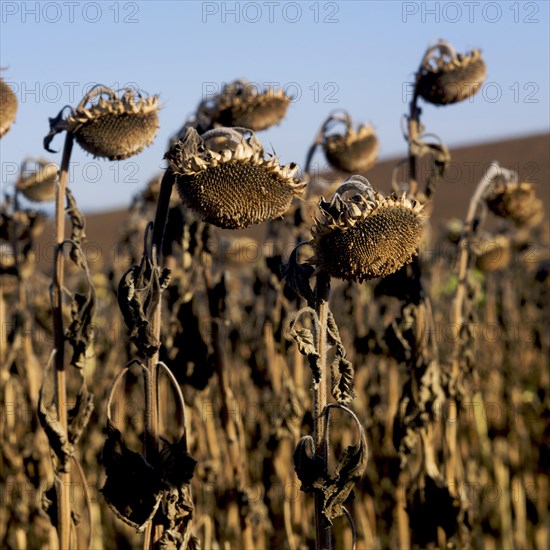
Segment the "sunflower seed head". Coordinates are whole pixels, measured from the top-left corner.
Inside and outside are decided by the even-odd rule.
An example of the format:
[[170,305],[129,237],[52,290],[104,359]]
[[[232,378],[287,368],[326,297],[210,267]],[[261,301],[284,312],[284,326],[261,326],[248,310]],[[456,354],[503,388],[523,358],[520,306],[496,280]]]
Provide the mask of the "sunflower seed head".
[[31,170],[27,167],[32,160],[31,158],[24,162],[27,169],[22,171],[21,176],[16,185],[17,190],[21,192],[28,200],[36,202],[43,202],[55,200],[56,185],[59,168],[57,164],[44,159],[40,159],[33,162],[36,168]]
[[67,131],[73,132],[78,142],[82,148],[96,157],[106,158],[110,160],[122,160],[137,154],[153,142],[159,126],[158,119],[158,96],[143,97],[135,94],[132,90],[127,90],[118,97],[113,90],[111,98],[107,99],[101,97],[98,102],[92,105],[81,105],[66,119]]
[[535,196],[535,187],[532,183],[524,182],[499,181],[494,183],[485,195],[485,201],[489,209],[497,216],[510,219],[517,227],[531,227],[539,224],[542,220],[544,216],[543,202]]
[[455,58],[449,58],[442,55],[438,57],[433,57],[423,63],[421,70],[417,78],[417,89],[418,95],[428,102],[437,105],[445,105],[460,102],[472,96],[479,91],[486,77],[486,66],[477,48],[466,54],[457,54]]
[[316,265],[317,271],[323,271],[340,279],[357,281],[390,275],[412,260],[423,237],[424,217],[421,204],[404,194],[400,198],[393,194],[385,197],[379,193],[360,193],[346,199],[336,193],[330,202],[321,198],[319,205],[321,216],[312,229],[313,238],[311,242],[315,251],[315,256],[309,261]]
[[350,126],[344,135],[336,134],[325,136],[322,145],[327,159],[334,168],[347,172],[352,173],[364,172],[372,167],[375,163],[377,158],[379,147],[378,141],[371,125],[360,125],[357,132]]
[[456,218],[452,218],[447,221],[442,228],[442,234],[445,239],[451,244],[456,245],[459,243],[462,233],[464,225],[462,220]]
[[268,88],[260,89],[255,85],[245,80],[237,80],[224,86],[221,92],[199,107],[199,114],[204,118],[209,118],[213,126],[236,127],[244,127],[256,131],[261,131],[281,122],[292,99],[281,89]]
[[226,229],[242,228],[282,216],[289,208],[293,198],[302,194],[306,184],[294,176],[299,168],[294,162],[281,167],[276,155],[266,157],[262,145],[250,130],[238,128],[220,128],[209,131],[200,136],[194,128],[189,128],[183,139],[177,142],[165,156],[171,169],[177,175],[177,187],[183,202],[190,208],[200,213],[205,221]]
[[0,77],[0,138],[8,132],[16,116],[18,104],[17,98],[11,87]]
[[509,238],[503,235],[495,235],[497,236],[483,238],[476,242],[473,248],[476,255],[476,267],[485,272],[492,272],[504,269],[508,267],[512,256],[510,242]]

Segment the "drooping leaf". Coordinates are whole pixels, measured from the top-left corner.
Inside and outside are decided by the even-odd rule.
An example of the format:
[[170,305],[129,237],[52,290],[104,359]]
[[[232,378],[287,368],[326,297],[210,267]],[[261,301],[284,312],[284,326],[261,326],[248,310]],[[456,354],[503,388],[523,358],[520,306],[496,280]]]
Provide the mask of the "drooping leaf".
[[62,132],[67,129],[67,123],[64,118],[64,111],[69,108],[72,112],[72,107],[66,106],[58,113],[57,117],[49,118],[50,131],[45,137],[43,141],[44,148],[51,153],[57,153],[49,147],[53,139],[57,134]]
[[152,356],[158,351],[160,344],[152,329],[151,322],[157,306],[160,300],[161,293],[169,284],[171,272],[168,268],[161,270],[158,266],[154,266],[148,255],[144,253],[140,264],[132,266],[122,277],[118,288],[118,302],[126,324],[130,331],[130,339],[144,356]]
[[68,412],[68,421],[67,432],[63,427],[58,416],[55,397],[55,389],[51,364],[45,368],[44,380],[40,392],[37,412],[39,420],[48,438],[49,443],[59,460],[58,472],[67,472],[70,459],[74,455],[76,446],[88,422],[93,411],[93,396],[88,393],[84,377],[77,371],[81,381],[74,406]]
[[[73,355],[70,363],[77,368],[83,368],[85,353],[90,343],[93,336],[93,327],[92,323],[95,312],[96,295],[85,259],[83,260],[82,266],[86,272],[88,283],[87,288],[84,294],[75,293],[71,295],[71,322],[66,332],[65,338],[71,345],[73,349]],[[73,243],[71,248],[80,248]]]
[[368,449],[365,431],[353,412],[342,404],[330,404],[323,414],[329,415],[331,409],[335,407],[343,410],[352,416],[358,428],[359,434],[359,439],[357,443],[347,447],[338,462],[333,476],[330,476],[326,470],[326,462],[324,458],[315,454],[314,443],[312,436],[303,436],[298,443],[293,456],[295,471],[302,484],[301,490],[310,493],[323,494],[323,516],[326,521],[327,525],[331,525],[334,519],[344,514],[344,505],[353,498],[352,492],[354,487],[363,475],[366,469],[368,457]]
[[366,470],[368,458],[368,449],[366,435],[363,429],[361,429],[358,443],[347,447],[339,461],[335,470],[335,474],[326,485],[324,489],[324,501],[323,514],[331,525],[334,519],[344,514],[344,505],[353,497],[352,492],[356,484],[361,478]]
[[354,369],[352,363],[346,359],[346,353],[344,347],[338,343],[336,349],[336,353],[333,361],[331,365],[331,392],[336,401],[343,404],[349,404],[356,396],[354,389]]
[[323,488],[325,481],[325,469],[326,461],[321,457],[315,454],[314,449],[314,439],[310,436],[304,436],[299,441],[293,455],[294,468],[296,472],[297,476],[301,483],[301,490],[307,493],[314,492]]
[[327,318],[327,334],[329,344],[336,347],[335,355],[331,367],[331,391],[334,398],[341,404],[348,404],[355,398],[354,383],[354,369],[352,363],[347,358],[347,354],[345,349],[335,320],[333,314],[329,310]]
[[88,392],[86,381],[79,371],[81,382],[79,390],[76,396],[76,401],[74,406],[68,412],[68,423],[69,441],[75,448],[80,438],[89,422],[92,413],[94,409],[93,399],[93,395]]
[[311,308],[315,302],[315,295],[309,283],[309,280],[312,276],[315,270],[313,266],[303,263],[299,263],[297,257],[298,251],[301,245],[298,245],[292,252],[289,258],[288,264],[284,264],[281,266],[281,270],[283,277],[288,285],[298,294],[305,299]]
[[289,334],[297,343],[300,353],[305,356],[308,360],[309,365],[312,371],[313,381],[314,388],[319,382],[321,374],[319,363],[319,355],[315,343],[313,334],[311,330],[306,328],[296,329],[296,322],[303,313],[307,311],[311,314],[314,320],[318,320],[315,312],[309,308],[305,308],[296,313],[289,326]]
[[191,529],[194,510],[190,484],[197,461],[188,453],[186,439],[182,438],[179,442],[166,444],[160,452],[160,470],[163,490],[161,503],[165,522],[165,527],[162,538],[159,544],[159,548],[172,549],[187,548],[189,542],[193,537]]
[[84,216],[80,210],[72,193],[68,187],[66,190],[66,195],[67,205],[65,210],[69,217],[71,224],[71,234],[70,239],[76,246],[73,245],[70,250],[70,256],[72,260],[78,267],[85,267],[85,259],[82,253],[81,246],[82,243],[86,237],[85,229],[86,225]]
[[141,454],[128,449],[123,440],[122,435],[112,422],[108,421],[107,428],[107,438],[101,456],[101,461],[106,471],[106,481],[101,491],[108,505],[118,518],[140,531],[143,531],[156,512],[161,500],[161,482],[159,474],[155,469]]

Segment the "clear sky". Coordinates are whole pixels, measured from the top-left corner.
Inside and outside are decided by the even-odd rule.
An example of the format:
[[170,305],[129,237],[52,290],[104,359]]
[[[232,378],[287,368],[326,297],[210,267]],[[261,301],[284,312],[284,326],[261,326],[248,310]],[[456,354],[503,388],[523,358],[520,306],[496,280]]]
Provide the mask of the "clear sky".
[[[379,138],[381,158],[405,154],[399,119],[407,108],[409,84],[426,48],[444,37],[460,51],[481,48],[488,68],[487,82],[473,100],[442,108],[425,105],[423,119],[428,131],[438,133],[449,146],[549,131],[550,18],[548,1],[300,1],[182,1],[114,2],[37,1],[17,2],[1,0],[0,65],[4,79],[12,85],[20,101],[16,123],[0,141],[2,189],[13,183],[17,166],[25,156],[40,156],[60,162],[61,153],[54,155],[43,151],[42,140],[48,129],[48,117],[55,116],[64,105],[76,105],[94,82],[118,88],[130,83],[161,97],[160,130],[153,146],[127,161],[111,162],[93,158],[75,146],[71,186],[82,209],[90,211],[123,207],[160,167],[169,136],[179,128],[204,95],[218,90],[223,83],[242,76],[257,84],[276,83],[296,97],[281,125],[258,134],[267,150],[272,145],[282,161],[303,163],[307,149],[324,118],[334,109],[347,109],[356,122],[372,122]],[[53,148],[62,151],[63,136],[55,138]]]

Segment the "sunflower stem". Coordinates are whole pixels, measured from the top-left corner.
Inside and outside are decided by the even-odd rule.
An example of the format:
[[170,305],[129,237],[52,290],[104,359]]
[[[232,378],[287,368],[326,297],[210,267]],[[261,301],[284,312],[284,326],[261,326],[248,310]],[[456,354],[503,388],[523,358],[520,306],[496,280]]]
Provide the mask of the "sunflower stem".
[[[464,322],[464,304],[467,288],[467,277],[469,258],[469,241],[475,232],[474,225],[475,216],[484,194],[491,184],[494,178],[503,172],[497,162],[493,162],[480,181],[470,201],[458,246],[459,252],[457,287],[451,313],[451,326],[455,327],[458,337],[461,333]],[[454,496],[458,478],[459,458],[457,444],[457,420],[446,424],[446,439],[448,451],[445,470],[446,480]],[[451,393],[448,406],[449,418],[458,419],[459,407],[456,396],[457,391],[460,384],[460,360],[461,338],[457,337],[454,341],[451,368]]]
[[154,259],[159,264],[162,253],[162,247],[165,228],[167,223],[170,200],[175,179],[175,176],[171,169],[167,169],[164,174],[161,183],[153,229],[152,243]]
[[[327,370],[327,331],[328,309],[330,290],[330,276],[324,273],[318,273],[316,280],[316,304],[315,308],[319,321],[316,329],[315,338],[316,345],[319,356],[319,365],[320,375],[318,383],[313,389],[314,411],[314,430],[315,454],[325,460],[325,477],[328,473],[328,431],[325,426],[329,419],[323,413],[327,404],[327,385],[328,381]],[[331,537],[333,529],[325,526],[326,522],[323,515],[324,495],[315,493],[315,518],[316,540],[316,550],[330,550],[332,545]]]
[[[157,350],[151,357],[147,358],[147,365],[145,385],[146,407],[146,430],[145,455],[148,460],[155,459],[159,451],[159,425],[160,421],[159,408],[159,373],[156,367],[159,362],[159,351]],[[172,170],[166,170],[162,179],[153,228],[152,245],[152,261],[154,265],[159,265],[161,260],[163,239],[165,228],[167,222],[170,199],[175,178]],[[154,518],[146,528],[144,543],[144,550],[154,547],[162,535],[162,526],[156,524]],[[161,322],[161,309],[162,301],[160,298],[151,320],[152,331],[156,340],[160,342]]]
[[420,118],[421,110],[417,104],[418,99],[417,90],[415,84],[415,90],[410,103],[410,108],[408,120],[408,138],[409,160],[409,194],[414,197],[418,189],[417,172],[417,156],[412,152],[414,142],[419,138],[420,132]]
[[[463,227],[458,247],[459,249],[459,266],[455,299],[454,298],[451,321],[459,332],[463,324],[463,305],[466,294],[466,279],[468,267],[469,252],[468,241],[472,234],[475,216],[476,212],[484,194],[497,175],[504,173],[497,162],[492,162],[488,169],[480,181],[470,201],[468,210]],[[452,374],[453,378],[458,376],[459,370],[459,346],[460,342],[458,338],[454,342],[454,349],[452,365]]]
[[[73,134],[67,131],[63,152],[59,180],[56,191],[55,227],[56,249],[54,271],[51,296],[54,331],[55,365],[55,402],[57,416],[64,434],[68,437],[67,393],[66,383],[66,373],[64,361],[64,351],[65,337],[62,304],[64,277],[64,257],[61,249],[64,241],[65,225],[65,204],[68,175],[73,143]],[[58,515],[58,529],[59,545],[61,549],[66,550],[70,548],[71,515],[70,502],[70,472],[68,463],[66,472],[58,472],[56,476]]]

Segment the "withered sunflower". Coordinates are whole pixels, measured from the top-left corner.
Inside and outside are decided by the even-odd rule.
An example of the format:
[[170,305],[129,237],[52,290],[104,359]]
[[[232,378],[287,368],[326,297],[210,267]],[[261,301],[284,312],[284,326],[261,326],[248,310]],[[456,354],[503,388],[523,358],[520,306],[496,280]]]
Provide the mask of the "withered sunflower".
[[20,177],[16,185],[16,189],[22,193],[28,200],[36,202],[43,202],[55,200],[56,185],[59,168],[57,164],[44,159],[39,159],[35,160],[29,158],[24,161],[21,168]]
[[[309,173],[314,153],[317,147],[321,146],[327,160],[332,167],[343,172],[353,173],[364,172],[372,167],[376,162],[379,149],[378,140],[371,125],[361,124],[355,131],[349,112],[332,112],[323,123],[307,155],[305,172]],[[344,131],[340,133],[333,131],[335,124],[344,124]]]
[[224,86],[219,94],[201,103],[198,110],[197,119],[210,119],[212,127],[222,126],[227,127],[242,127],[257,131],[264,130],[281,122],[292,99],[281,90],[268,87],[261,89],[254,84],[244,80],[237,80]]
[[473,249],[476,256],[476,267],[482,271],[487,272],[492,272],[506,269],[510,263],[512,256],[511,246],[509,238],[503,235],[497,235],[492,238],[488,237],[483,238],[478,242],[474,243]]
[[488,208],[496,215],[500,217],[509,219],[516,225],[520,227],[531,227],[541,222],[544,216],[544,210],[542,201],[536,197],[535,191],[535,187],[532,183],[524,182],[504,181],[500,180],[495,182],[488,190],[484,197]]
[[357,131],[350,126],[343,135],[339,134],[334,134],[326,137],[323,142],[322,146],[328,161],[333,167],[346,172],[364,172],[374,166],[376,161],[379,149],[379,144],[372,126],[363,124],[358,127]]
[[294,176],[299,168],[294,162],[281,167],[276,155],[266,157],[263,147],[251,130],[240,128],[218,128],[199,135],[195,129],[188,128],[182,140],[177,141],[165,156],[169,163],[169,168],[175,173],[177,189],[185,205],[201,214],[204,220],[217,226],[228,229],[242,228],[280,217],[285,214],[294,198],[301,195],[306,184]]
[[479,50],[475,49],[464,55],[456,52],[452,45],[441,39],[436,45],[428,49],[422,61],[416,77],[416,90],[419,96],[429,103],[440,106],[460,102],[474,95],[481,87],[486,76],[486,67]]
[[17,111],[18,103],[17,98],[11,87],[0,77],[0,138],[8,132],[15,119]]
[[56,134],[65,130],[72,133],[82,148],[96,157],[106,158],[110,160],[123,160],[139,153],[147,146],[152,144],[159,128],[158,113],[159,107],[158,96],[145,97],[131,89],[126,89],[118,93],[111,89],[103,86],[96,86],[84,97],[76,109],[72,110],[66,119],[61,118],[63,111],[54,119],[50,119],[51,130],[45,140],[46,149],[50,151],[49,144]]
[[[316,254],[308,261],[316,266],[317,271],[323,271],[336,278],[361,282],[368,279],[390,275],[411,261],[417,250],[423,235],[424,221],[421,204],[403,194],[400,198],[393,194],[387,197],[374,191],[367,180],[360,176],[351,176],[337,191],[331,200],[327,201],[322,197],[319,203],[321,219],[317,219],[312,230],[313,238],[311,242]],[[348,199],[344,196],[351,191],[357,192]]]

